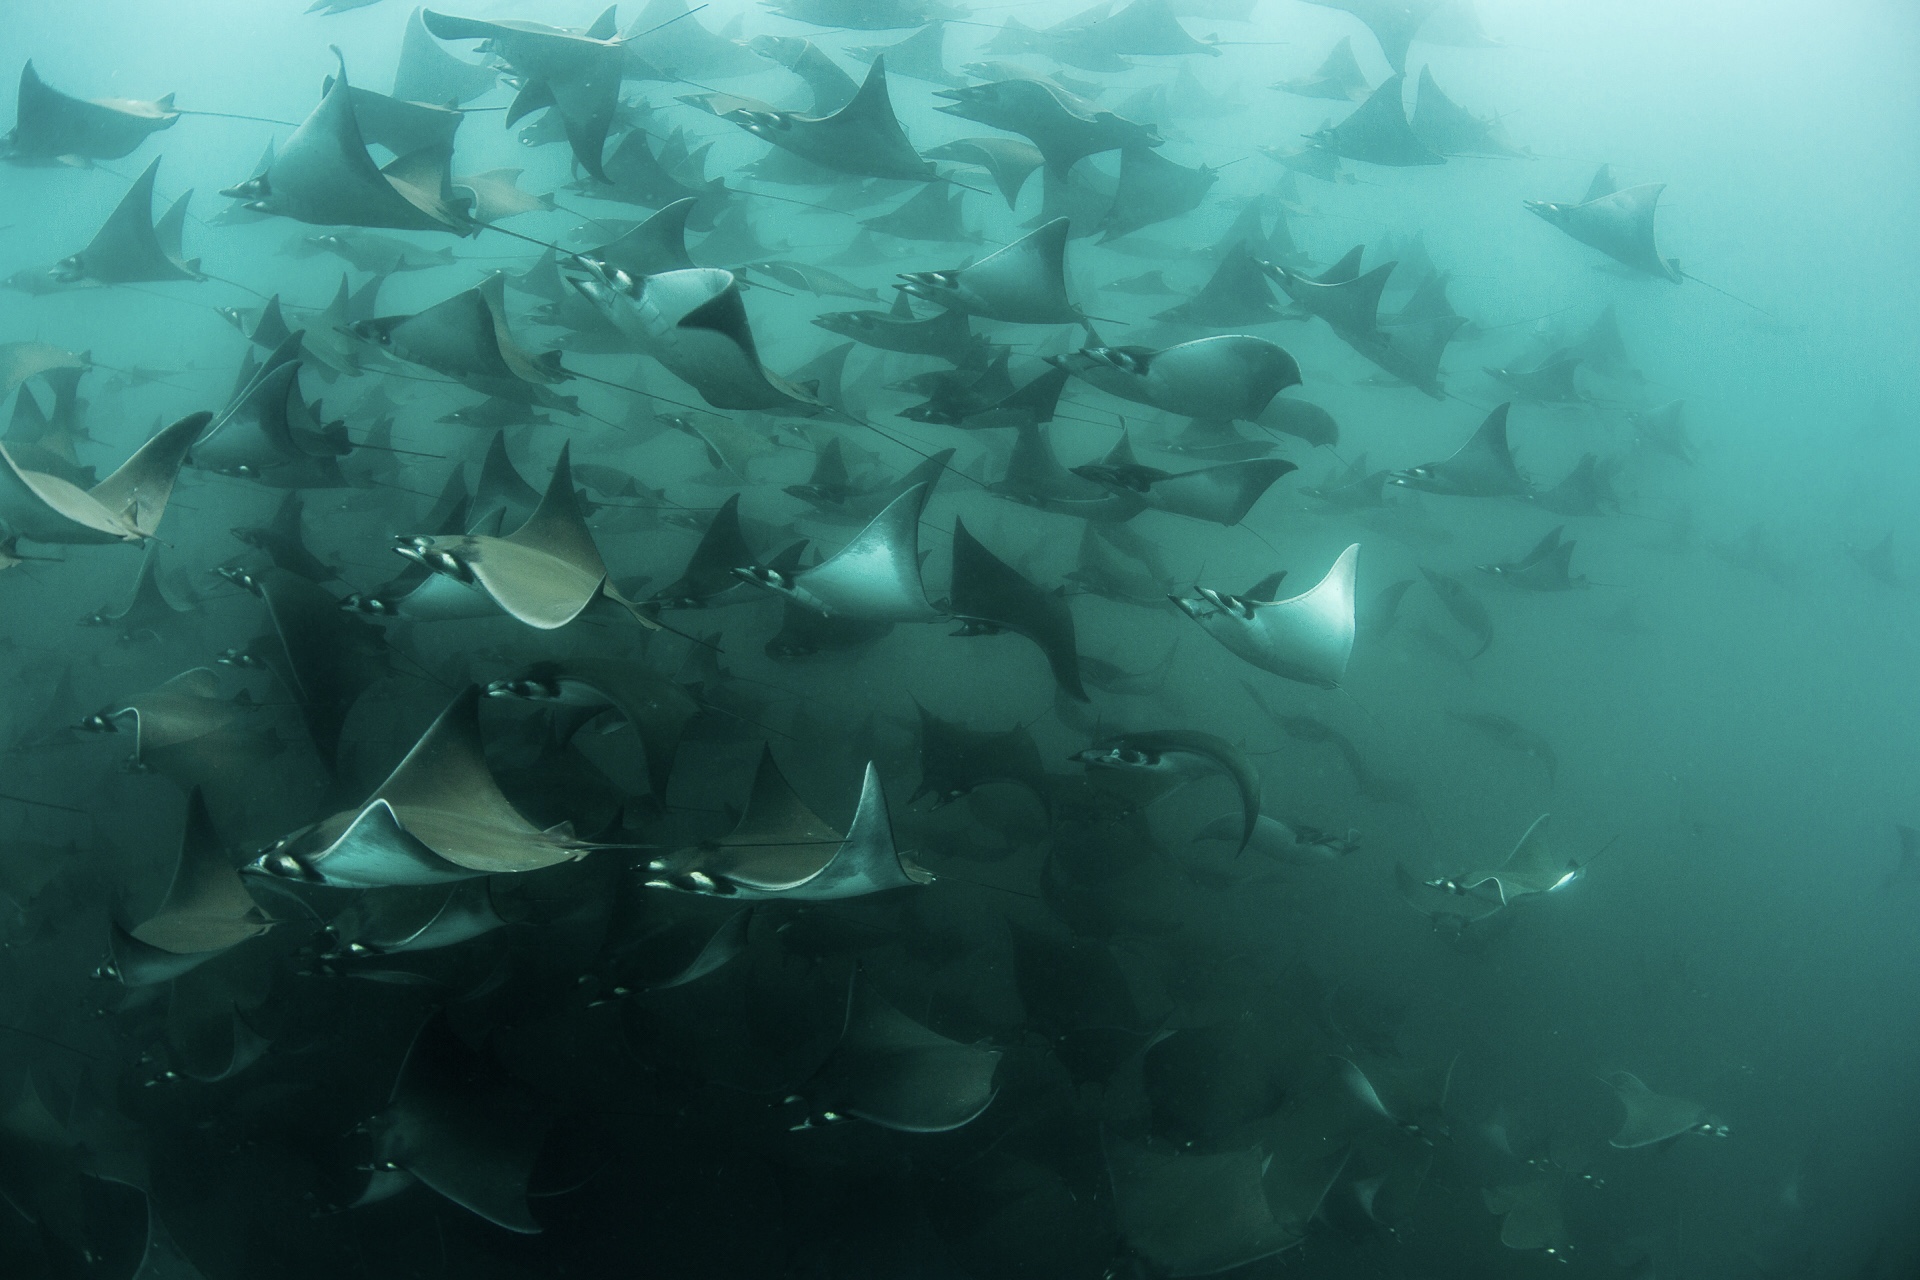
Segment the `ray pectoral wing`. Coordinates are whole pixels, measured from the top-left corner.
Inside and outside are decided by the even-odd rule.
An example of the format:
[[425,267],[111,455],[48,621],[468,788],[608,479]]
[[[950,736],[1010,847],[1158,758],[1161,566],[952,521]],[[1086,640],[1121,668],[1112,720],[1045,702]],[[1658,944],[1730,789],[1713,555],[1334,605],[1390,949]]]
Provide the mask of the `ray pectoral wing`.
[[1245,609],[1226,608],[1220,595],[1203,590],[1196,598],[1175,597],[1175,603],[1228,649],[1254,665],[1289,679],[1329,687],[1337,686],[1344,676],[1355,636],[1355,581],[1359,545],[1348,546],[1316,587],[1290,599],[1271,602],[1246,602]]
[[363,888],[449,884],[482,874],[443,859],[409,831],[390,801],[376,797],[359,812],[334,841],[304,861],[310,871],[326,883],[342,887]]
[[844,841],[817,874],[781,896],[810,901],[839,900],[924,884],[933,878],[908,860],[897,848],[885,796],[875,767],[869,762],[865,770],[860,801]]
[[[801,603],[828,616],[862,621],[898,623],[931,621],[940,616],[927,601],[920,575],[918,525],[933,485],[921,481],[894,498],[847,546],[823,563],[793,576],[788,594]],[[749,580],[764,581],[762,576],[749,574]]]

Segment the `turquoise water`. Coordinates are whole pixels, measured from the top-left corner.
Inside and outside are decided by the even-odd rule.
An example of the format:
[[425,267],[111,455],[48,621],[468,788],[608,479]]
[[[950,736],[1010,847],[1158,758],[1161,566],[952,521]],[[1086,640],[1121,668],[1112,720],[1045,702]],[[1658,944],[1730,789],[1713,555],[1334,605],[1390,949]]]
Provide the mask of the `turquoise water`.
[[[9,9],[0,67],[34,66],[0,179],[0,367],[7,395],[0,871],[0,1275],[957,1276],[1370,1275],[1907,1276],[1916,1261],[1913,936],[1920,889],[1910,725],[1916,534],[1910,511],[1918,22],[1898,3],[1447,4],[1397,49],[1392,4],[889,6],[626,8],[493,1],[425,22],[396,0],[312,15],[293,2],[99,3]],[[1609,212],[1601,168],[1653,215],[1654,244],[1561,230],[1526,201]],[[1370,357],[1446,335],[1433,380]],[[387,90],[466,83],[392,128]],[[968,108],[969,86],[996,83],[1046,118]],[[1176,313],[1220,269],[1239,310]],[[1437,131],[1422,69],[1481,139]],[[1571,559],[1503,575],[1558,530]],[[682,195],[642,254],[620,236]],[[140,448],[138,502],[106,478]],[[1475,431],[1508,402],[1505,454]],[[122,202],[154,162],[152,211]]]

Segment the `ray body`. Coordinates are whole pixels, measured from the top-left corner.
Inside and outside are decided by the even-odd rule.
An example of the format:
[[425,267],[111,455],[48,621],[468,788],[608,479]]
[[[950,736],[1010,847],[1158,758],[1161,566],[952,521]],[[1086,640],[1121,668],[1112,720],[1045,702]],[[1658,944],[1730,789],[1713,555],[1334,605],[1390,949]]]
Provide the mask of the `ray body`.
[[1505,906],[1523,897],[1550,892],[1572,881],[1581,869],[1580,863],[1556,852],[1547,832],[1548,816],[1543,815],[1531,824],[1509,855],[1497,868],[1431,881],[1432,886],[1456,894],[1474,896]]
[[1104,1144],[1109,1177],[1112,1183],[1116,1224],[1123,1237],[1163,1274],[1174,1277],[1208,1276],[1241,1268],[1299,1244],[1303,1237],[1291,1224],[1277,1220],[1263,1183],[1270,1164],[1258,1148],[1210,1153],[1164,1151],[1108,1135]]
[[907,293],[900,293],[891,311],[828,312],[813,317],[812,324],[870,347],[907,354],[936,356],[961,367],[976,367],[984,362],[990,347],[986,339],[972,332],[970,315],[964,310],[943,309],[925,320],[914,317]]
[[571,476],[570,447],[564,444],[540,505],[516,531],[503,537],[474,534],[457,537],[426,534],[401,537],[395,549],[407,558],[464,586],[470,587],[504,613],[529,627],[548,631],[567,626],[598,601],[607,600],[650,628],[658,627],[615,589],[581,510]]
[[1550,488],[1541,489],[1531,494],[1529,500],[1539,507],[1563,516],[1596,517],[1620,511],[1621,499],[1612,482],[1613,466],[1603,464],[1597,455],[1589,453],[1583,455],[1568,474]]
[[459,107],[491,90],[500,78],[492,68],[455,58],[438,43],[423,21],[424,10],[416,6],[407,21],[391,96],[410,102],[450,104]]
[[1025,324],[1084,324],[1084,318],[1066,293],[1065,254],[1069,225],[1066,218],[1058,218],[972,265],[948,271],[903,274],[901,291],[937,305],[988,319]]
[[1112,200],[1101,226],[1103,244],[1155,224],[1185,216],[1199,208],[1218,179],[1217,170],[1203,164],[1195,167],[1179,166],[1152,147],[1136,145],[1123,148],[1119,176]]
[[636,661],[577,656],[561,661],[536,663],[518,676],[489,684],[487,696],[525,700],[549,709],[554,717],[555,737],[564,742],[609,711],[634,729],[643,746],[649,787],[656,798],[664,798],[673,763],[683,734],[699,711],[699,705],[681,685],[661,677]]
[[941,719],[917,703],[921,780],[908,803],[930,796],[935,809],[962,800],[980,787],[996,783],[1008,783],[1026,788],[1044,802],[1049,790],[1047,771],[1032,735],[1023,727],[996,732],[974,730],[963,724]]
[[1331,49],[1314,72],[1307,76],[1279,81],[1273,85],[1274,89],[1300,96],[1339,101],[1363,102],[1370,94],[1372,89],[1353,52],[1351,37],[1342,36]]
[[746,900],[834,901],[925,884],[931,876],[898,851],[878,774],[871,763],[867,765],[857,808],[844,835],[808,809],[780,771],[769,750],[763,747],[747,804],[731,833],[651,863],[654,886]]
[[1569,567],[1575,543],[1562,538],[1563,527],[1557,527],[1546,535],[1525,555],[1516,561],[1487,564],[1479,566],[1482,571],[1507,584],[1523,590],[1538,592],[1557,592],[1577,589],[1592,585],[1584,575],[1573,575]]
[[1065,598],[1059,592],[1048,592],[1029,581],[980,543],[956,517],[954,536],[951,613],[963,623],[961,635],[995,634],[1007,630],[1023,635],[1043,651],[1059,687],[1077,701],[1088,701],[1079,673],[1073,616]]
[[1344,11],[1359,19],[1374,36],[1387,62],[1397,71],[1404,71],[1409,47],[1418,32],[1441,4],[1443,0],[1307,0],[1313,4]]
[[1486,1188],[1481,1194],[1488,1211],[1502,1218],[1499,1238],[1502,1245],[1513,1250],[1543,1250],[1555,1255],[1566,1246],[1568,1239],[1564,1198],[1564,1174],[1554,1168],[1539,1169],[1523,1182]]
[[948,100],[936,107],[944,113],[1023,135],[1041,152],[1047,166],[1063,175],[1083,157],[1131,145],[1158,146],[1161,140],[1155,126],[1137,123],[1098,107],[1053,83],[1038,79],[1009,79],[937,92],[935,96]]
[[605,141],[618,107],[620,86],[629,59],[625,43],[614,35],[612,9],[607,9],[586,33],[576,33],[534,22],[518,21],[494,22],[424,11],[420,19],[429,33],[441,40],[477,40],[522,79],[517,98],[504,119],[507,127],[539,108],[549,108],[561,118],[574,158],[592,178],[607,181],[602,165]]
[[1454,710],[1448,713],[1450,718],[1468,725],[1498,745],[1539,762],[1546,771],[1550,783],[1557,778],[1557,755],[1547,740],[1508,717],[1491,712],[1466,712]]
[[1491,412],[1469,440],[1446,459],[1392,473],[1389,484],[1438,494],[1462,497],[1519,497],[1529,495],[1531,487],[1514,463],[1506,434],[1510,404],[1502,403]]
[[187,610],[173,604],[167,597],[159,582],[158,544],[149,544],[127,601],[115,612],[97,611],[82,620],[83,625],[115,628],[125,639],[140,636],[156,639],[159,628],[166,626]]
[[[1284,822],[1263,814],[1258,816],[1253,832],[1242,848],[1281,863],[1297,866],[1317,866],[1338,860],[1360,848],[1358,831],[1349,830],[1344,835],[1320,830],[1298,823]],[[1244,823],[1240,815],[1226,814],[1210,822],[1195,834],[1194,840],[1215,840],[1238,844],[1243,839]]]
[[1308,591],[1284,600],[1256,601],[1200,587],[1195,597],[1172,596],[1174,603],[1231,652],[1259,668],[1288,679],[1326,687],[1337,686],[1343,679],[1354,641],[1355,579],[1359,548],[1357,544],[1345,549],[1321,581]]
[[19,83],[15,126],[0,143],[6,159],[19,163],[48,163],[71,157],[81,160],[118,160],[132,153],[152,134],[172,127],[179,118],[171,93],[156,100],[104,99],[90,100],[73,97],[45,83],[29,59],[23,66]]
[[413,1039],[385,1110],[369,1123],[381,1164],[372,1181],[399,1175],[400,1185],[381,1188],[390,1195],[414,1179],[471,1213],[516,1234],[535,1234],[542,1230],[526,1198],[533,1168],[548,1127],[540,1105],[483,1054],[475,1052],[455,1034],[444,1012],[430,1017]]
[[357,701],[391,669],[383,636],[371,624],[347,611],[327,590],[293,572],[278,569],[245,582],[265,603],[274,641],[266,660],[297,705],[322,762],[331,765],[339,754],[343,728]]
[[255,211],[322,226],[348,226],[468,234],[472,228],[465,198],[457,196],[451,185],[451,138],[402,156],[382,169],[371,159],[343,62],[314,110],[280,146],[265,171],[222,193]]
[[580,858],[594,847],[561,830],[542,831],[527,822],[501,792],[486,763],[479,731],[480,688],[472,685],[453,700],[366,803],[285,836],[245,868],[255,874],[347,888],[440,885],[485,875],[529,872]]
[[849,988],[847,1015],[840,1041],[807,1089],[817,1109],[851,1115],[881,1127],[907,1133],[926,1134],[948,1132],[969,1125],[988,1109],[997,1094],[995,1080],[1002,1053],[999,1049],[951,1040],[912,1020],[874,991],[869,980],[856,971]]
[[509,329],[503,279],[497,275],[414,315],[385,317],[353,325],[355,333],[397,358],[431,369],[479,391],[525,401],[551,402],[551,394],[543,389],[568,377],[556,351],[535,356],[520,346]]
[[1256,420],[1279,392],[1301,383],[1300,367],[1291,355],[1269,340],[1249,335],[1233,334],[1200,339],[1159,350],[1149,348],[1093,346],[1054,360],[1078,377],[1111,394],[1182,416],[1215,420]]
[[178,420],[141,446],[113,473],[87,491],[54,476],[24,468],[0,444],[0,525],[21,538],[50,544],[139,543],[153,537],[170,498],[178,472],[195,438],[205,429],[213,416],[203,411]]
[[265,366],[193,448],[189,459],[196,469],[245,478],[284,489],[340,487],[346,483],[337,461],[351,451],[344,421],[325,422],[320,416],[321,404],[304,399],[299,381],[303,333],[291,334],[269,358]]
[[904,623],[933,621],[941,615],[927,602],[921,579],[918,528],[933,486],[917,485],[897,497],[845,546],[822,563],[789,575],[766,567],[737,566],[736,574],[830,618],[869,623]]
[[1728,1136],[1729,1129],[1698,1103],[1655,1093],[1637,1077],[1627,1072],[1617,1072],[1606,1078],[1622,1105],[1624,1116],[1621,1127],[1608,1142],[1616,1148],[1631,1149],[1659,1144],[1689,1133],[1720,1137]]
[[1493,637],[1492,619],[1484,604],[1463,584],[1451,577],[1422,567],[1421,573],[1449,615],[1463,629],[1480,641],[1480,647],[1469,658],[1479,657],[1491,644]]
[[846,105],[830,115],[821,117],[739,108],[724,115],[755,137],[827,169],[869,177],[925,182],[934,176],[934,167],[915,150],[894,113],[888,91],[885,58],[878,55],[860,89]]
[[1021,139],[997,137],[982,137],[957,140],[943,144],[924,153],[929,160],[945,160],[978,166],[990,175],[1010,210],[1017,206],[1019,195],[1029,177],[1045,163],[1045,157],[1037,146]]
[[1150,508],[1230,527],[1240,523],[1269,488],[1283,476],[1297,469],[1291,461],[1264,457],[1224,463],[1176,474],[1145,466],[1088,465],[1073,469],[1075,474],[1098,481],[1121,494],[1134,494]]
[[1421,69],[1415,107],[1410,120],[1412,131],[1434,153],[1445,156],[1474,156],[1500,158],[1524,157],[1527,153],[1509,142],[1496,120],[1476,116],[1452,100],[1435,81],[1430,65]]
[[143,986],[167,981],[266,931],[269,924],[226,855],[199,788],[189,792],[187,811],[175,872],[163,902],[149,918],[128,930],[112,925],[116,976],[127,986]]
[[1524,207],[1576,240],[1602,253],[1634,271],[1678,284],[1685,278],[1678,259],[1661,256],[1655,241],[1655,213],[1666,184],[1646,184],[1595,195],[1578,204],[1543,201],[1526,201]]
[[1262,790],[1260,777],[1246,751],[1218,736],[1203,731],[1174,729],[1123,734],[1075,754],[1074,759],[1093,768],[1154,773],[1191,777],[1196,770],[1217,770],[1233,783],[1242,804],[1242,821],[1237,852],[1243,852],[1254,837],[1260,815]]
[[1338,124],[1312,134],[1313,145],[1341,157],[1385,167],[1433,166],[1446,163],[1446,157],[1431,150],[1411,126],[1403,103],[1404,75],[1396,74],[1383,81],[1354,112]]
[[1644,447],[1690,465],[1696,460],[1697,452],[1686,431],[1685,400],[1675,400],[1644,410],[1632,412],[1628,417],[1635,430],[1637,443]]
[[580,273],[569,277],[576,288],[643,351],[691,386],[714,408],[818,410],[818,400],[762,366],[735,275],[712,267],[670,271],[637,278],[595,260],[579,260]]

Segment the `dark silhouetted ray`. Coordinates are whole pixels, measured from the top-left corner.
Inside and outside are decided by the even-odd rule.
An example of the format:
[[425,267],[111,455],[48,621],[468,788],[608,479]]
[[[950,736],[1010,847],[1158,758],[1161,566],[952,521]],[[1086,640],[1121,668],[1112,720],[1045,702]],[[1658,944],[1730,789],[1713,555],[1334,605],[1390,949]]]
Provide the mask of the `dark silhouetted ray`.
[[928,319],[916,319],[911,309],[910,295],[902,291],[890,311],[831,312],[813,317],[813,324],[867,346],[908,354],[936,356],[962,368],[983,365],[990,347],[986,340],[973,333],[967,311],[943,309]]
[[[860,86],[829,54],[811,41],[797,37],[762,34],[747,42],[750,49],[781,64],[806,83],[812,95],[811,116],[825,116],[839,110],[855,97]],[[897,60],[894,65],[897,72],[913,74],[902,69]]]
[[428,30],[423,20],[423,9],[416,7],[406,23],[392,94],[395,98],[418,103],[435,103],[461,106],[491,90],[500,78],[492,68],[464,61],[447,53]]
[[1042,590],[992,553],[970,533],[957,517],[954,530],[951,614],[963,622],[959,635],[980,635],[1011,631],[1025,636],[1044,652],[1059,687],[1079,701],[1089,701],[1080,679],[1073,617],[1067,601],[1061,593]]
[[380,1164],[372,1179],[377,1188],[393,1171],[415,1179],[462,1208],[510,1232],[536,1234],[542,1229],[532,1214],[526,1193],[549,1124],[539,1103],[483,1052],[476,1052],[457,1036],[446,1013],[435,1013],[414,1037],[386,1109],[370,1123]]
[[1351,38],[1343,36],[1332,48],[1316,70],[1311,75],[1276,82],[1272,88],[1300,96],[1341,101],[1362,101],[1370,95],[1371,88],[1354,55]]
[[1157,223],[1181,217],[1199,207],[1217,180],[1217,171],[1205,165],[1189,168],[1174,163],[1149,146],[1134,145],[1123,148],[1119,176],[1112,203],[1101,226],[1103,243]]
[[176,869],[163,903],[144,922],[129,929],[111,925],[115,975],[128,986],[147,986],[171,980],[237,945],[265,932],[270,925],[230,862],[198,788],[190,790]]
[[817,399],[763,367],[734,274],[711,267],[677,270],[636,278],[605,262],[576,258],[578,273],[568,276],[574,286],[641,349],[695,389],[712,407],[727,409],[818,409]]
[[59,261],[46,274],[55,287],[70,285],[107,285],[206,279],[199,270],[199,259],[183,260],[179,236],[191,191],[179,197],[157,225],[152,214],[154,186],[160,160],[157,156],[134,182],[103,225],[84,249]]
[[981,1116],[996,1097],[995,1077],[1002,1054],[998,1049],[950,1040],[908,1017],[873,990],[869,981],[857,969],[850,983],[846,1021],[840,1041],[806,1090],[816,1110],[853,1116],[885,1128],[911,1133],[939,1133],[961,1128]]
[[179,118],[171,93],[153,101],[122,99],[86,100],[70,96],[43,82],[30,59],[23,67],[18,88],[16,125],[0,143],[0,153],[14,162],[53,162],[69,157],[84,160],[116,160],[131,154],[153,133],[170,128]]
[[942,185],[928,184],[900,205],[886,213],[861,220],[870,229],[903,239],[949,243],[980,239],[977,235],[969,232],[962,216],[962,198],[958,191]]
[[945,113],[1023,135],[1041,152],[1049,168],[1063,175],[1085,156],[1133,145],[1156,146],[1161,141],[1155,126],[1136,123],[1102,109],[1049,82],[1032,79],[1012,79],[936,92],[935,96],[949,100],[936,108]]
[[1162,1274],[1172,1277],[1206,1276],[1240,1268],[1293,1247],[1303,1238],[1294,1225],[1277,1220],[1263,1183],[1270,1166],[1265,1153],[1258,1148],[1211,1153],[1166,1151],[1107,1135],[1103,1143],[1113,1191],[1116,1225],[1127,1242]]
[[1491,412],[1470,439],[1446,459],[1392,473],[1390,484],[1443,495],[1466,497],[1527,496],[1532,489],[1515,465],[1508,445],[1507,426],[1510,404],[1502,403]]
[[264,657],[296,703],[323,763],[331,765],[339,754],[342,727],[360,696],[390,670],[384,638],[376,627],[346,611],[329,592],[305,578],[280,569],[247,580],[266,606],[275,644]]
[[1069,223],[1060,217],[971,265],[953,270],[904,274],[900,291],[953,310],[996,320],[1028,324],[1061,324],[1084,323],[1084,318],[1068,296],[1065,279],[1065,253]]
[[1344,158],[1389,167],[1423,166],[1445,164],[1445,156],[1434,153],[1418,136],[1408,121],[1403,101],[1404,75],[1396,74],[1384,81],[1355,111],[1337,125],[1320,130],[1311,136],[1315,146]]
[[1117,492],[1137,494],[1146,505],[1158,510],[1231,527],[1238,524],[1273,483],[1297,468],[1291,461],[1274,458],[1253,458],[1175,474],[1140,465],[1122,466],[1095,464],[1074,468],[1074,473],[1110,487]]
[[150,543],[126,602],[116,611],[99,610],[82,619],[82,625],[114,628],[125,638],[156,638],[161,629],[189,610],[175,605],[168,599],[159,582],[159,548],[157,543]]
[[493,682],[487,689],[488,696],[524,699],[551,710],[557,739],[566,741],[594,720],[611,711],[634,729],[643,745],[647,777],[653,796],[663,800],[680,739],[700,707],[681,686],[660,676],[635,661],[579,656],[560,661],[537,663],[518,677]]
[[1421,573],[1454,621],[1480,641],[1480,646],[1469,658],[1478,657],[1486,651],[1493,639],[1492,621],[1483,603],[1456,579],[1422,567]]
[[1515,561],[1479,565],[1481,570],[1509,585],[1525,590],[1540,592],[1566,591],[1591,585],[1583,575],[1573,575],[1570,568],[1571,556],[1575,545],[1571,540],[1562,540],[1563,526],[1550,531],[1526,555]]
[[1158,774],[1185,781],[1199,773],[1217,770],[1231,780],[1241,800],[1242,818],[1237,851],[1244,851],[1253,836],[1261,813],[1261,778],[1245,751],[1217,735],[1195,730],[1176,729],[1126,733],[1075,754],[1072,759],[1096,768]]
[[1685,277],[1677,259],[1662,257],[1655,244],[1655,213],[1666,184],[1646,184],[1593,196],[1578,204],[1537,201],[1524,201],[1526,208],[1573,238],[1637,272],[1679,284]]
[[1458,711],[1448,712],[1450,718],[1468,725],[1496,744],[1539,762],[1545,770],[1550,784],[1557,779],[1557,756],[1549,742],[1508,717],[1496,713]]
[[933,178],[935,169],[912,147],[893,110],[888,93],[884,57],[876,57],[859,92],[843,108],[824,118],[737,108],[722,115],[758,138],[832,171],[881,178],[921,181]]
[[577,34],[534,22],[492,22],[423,11],[422,20],[429,33],[442,40],[479,40],[521,80],[517,98],[504,117],[507,128],[537,109],[551,108],[561,119],[576,162],[594,179],[607,181],[602,165],[605,141],[618,107],[620,86],[628,57],[625,43],[614,37],[612,8],[608,9],[586,33]]
[[545,388],[567,377],[556,351],[536,356],[520,347],[508,327],[503,278],[497,275],[422,312],[355,323],[355,332],[400,359],[425,367],[486,393],[524,401],[544,402]]
[[1545,509],[1564,516],[1596,517],[1619,510],[1622,501],[1612,485],[1613,466],[1602,463],[1597,455],[1589,453],[1582,456],[1571,471],[1551,488],[1540,490],[1530,495],[1530,501]]
[[1311,3],[1344,11],[1358,18],[1375,36],[1388,63],[1397,71],[1404,71],[1409,45],[1423,24],[1440,4],[1442,0],[1307,0]]
[[354,96],[342,61],[340,71],[327,87],[319,105],[280,147],[265,171],[221,194],[244,201],[249,209],[317,225],[467,233],[472,229],[464,198],[455,196],[451,183],[451,139],[399,157],[383,169],[374,163],[355,111]]
[[1439,87],[1432,74],[1431,67],[1422,67],[1415,106],[1410,122],[1413,132],[1434,153],[1444,156],[1469,156],[1507,158],[1525,157],[1528,153],[1511,143],[1495,119],[1477,117],[1450,99]]

